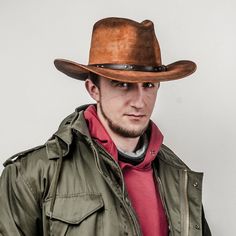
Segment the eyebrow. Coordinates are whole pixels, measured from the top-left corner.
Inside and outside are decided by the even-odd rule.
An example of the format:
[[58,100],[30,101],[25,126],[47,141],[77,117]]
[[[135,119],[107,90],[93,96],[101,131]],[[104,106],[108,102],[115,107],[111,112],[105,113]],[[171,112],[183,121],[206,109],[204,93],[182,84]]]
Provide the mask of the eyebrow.
[[118,81],[116,80],[111,80],[111,84],[114,85],[120,83],[124,83],[131,84],[128,82]]
[[[116,84],[121,83],[134,84],[136,83],[127,82],[123,81],[111,80],[111,84],[115,85]],[[158,88],[159,86],[160,88],[160,82],[142,82],[142,84],[148,84],[146,83],[156,84]]]
[[[115,83],[124,82],[125,84],[126,82],[123,81],[118,81],[118,80],[111,80],[111,82]],[[128,82],[127,83],[128,83]]]

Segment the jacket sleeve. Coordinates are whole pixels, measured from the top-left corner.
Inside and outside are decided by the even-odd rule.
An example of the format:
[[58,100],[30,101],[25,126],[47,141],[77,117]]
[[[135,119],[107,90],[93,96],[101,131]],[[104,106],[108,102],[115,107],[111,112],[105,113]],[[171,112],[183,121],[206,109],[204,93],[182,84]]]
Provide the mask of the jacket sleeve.
[[0,181],[0,236],[7,236],[38,235],[42,235],[40,227],[41,216],[40,215],[41,210],[37,202],[30,185],[20,172],[20,163],[16,161],[16,163],[8,165],[4,170],[1,176]]
[[202,207],[202,228],[203,226],[202,231],[202,235],[205,236],[212,236],[209,226],[205,218],[204,210]]

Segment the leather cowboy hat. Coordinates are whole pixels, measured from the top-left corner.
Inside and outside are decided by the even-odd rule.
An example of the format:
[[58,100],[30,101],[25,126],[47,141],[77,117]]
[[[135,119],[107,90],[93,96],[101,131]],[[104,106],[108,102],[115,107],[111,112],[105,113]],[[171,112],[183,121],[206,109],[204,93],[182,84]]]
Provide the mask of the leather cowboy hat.
[[158,41],[155,35],[154,26],[151,20],[146,20],[140,23],[129,19],[110,17],[101,20],[95,23],[93,28],[88,65],[79,64],[79,63],[63,59],[57,59],[53,62],[58,70],[73,78],[81,80],[85,80],[88,76],[90,72],[100,75],[109,79],[127,82],[156,82],[173,80],[183,78],[193,73],[196,69],[196,65],[194,62],[187,60],[178,61],[168,65],[163,65],[162,62],[160,49]]

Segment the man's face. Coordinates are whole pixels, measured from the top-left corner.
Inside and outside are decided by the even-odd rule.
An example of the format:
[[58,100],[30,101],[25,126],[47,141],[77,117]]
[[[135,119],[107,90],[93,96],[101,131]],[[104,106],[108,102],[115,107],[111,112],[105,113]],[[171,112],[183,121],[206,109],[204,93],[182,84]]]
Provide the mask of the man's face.
[[159,83],[129,83],[116,81],[107,79],[103,77],[100,77],[99,86],[97,89],[97,95],[95,100],[97,101],[97,109],[98,115],[105,128],[116,134],[120,136],[133,138],[142,135],[146,129],[155,104],[157,93],[159,87]]

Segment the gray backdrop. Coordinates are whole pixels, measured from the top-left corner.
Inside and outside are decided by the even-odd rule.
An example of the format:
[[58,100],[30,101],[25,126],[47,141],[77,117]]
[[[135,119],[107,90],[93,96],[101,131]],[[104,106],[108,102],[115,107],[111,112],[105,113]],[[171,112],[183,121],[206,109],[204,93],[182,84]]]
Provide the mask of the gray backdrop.
[[203,201],[207,217],[214,236],[228,236],[235,235],[233,230],[234,226],[236,207],[236,165],[234,148],[236,135],[236,128],[235,124],[236,116],[235,106],[236,98],[235,90],[236,86],[235,71],[236,34],[235,30],[236,14],[236,4],[234,0],[197,0],[169,0],[161,1],[157,0],[133,1],[122,0],[78,1],[73,0],[67,1],[55,0],[47,1],[23,0],[19,1],[7,0],[0,0],[0,105],[1,109],[0,124],[1,144],[0,159],[1,163],[12,154],[43,143],[48,139],[57,128],[60,121],[78,106],[91,101],[84,89],[83,83],[65,76],[54,68],[53,60],[58,57],[70,59],[86,64],[88,59],[91,31],[93,23],[101,18],[112,16],[128,17],[138,21],[149,19],[155,22],[155,28],[161,46],[163,63],[167,64],[180,59],[189,59],[195,61],[198,65],[198,71],[190,77],[182,80],[162,83],[153,117],[165,136],[165,143],[169,146],[194,170],[204,172],[204,184]]

